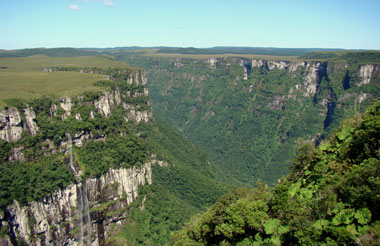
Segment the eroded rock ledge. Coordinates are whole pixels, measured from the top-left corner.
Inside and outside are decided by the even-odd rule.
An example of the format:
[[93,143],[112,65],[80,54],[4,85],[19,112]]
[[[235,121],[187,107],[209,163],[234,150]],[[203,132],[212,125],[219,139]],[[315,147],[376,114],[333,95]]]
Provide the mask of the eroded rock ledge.
[[[22,239],[32,245],[104,245],[106,236],[110,231],[111,225],[122,225],[128,213],[127,206],[137,199],[139,187],[152,183],[152,166],[158,161],[152,160],[139,167],[111,169],[99,177],[85,180],[80,183],[73,184],[61,190],[56,191],[46,197],[42,201],[34,202],[30,202],[27,206],[21,207],[17,201],[7,207],[1,215],[0,222],[2,226],[9,226],[12,236],[5,240],[11,245],[12,238]],[[87,221],[84,221],[87,215]]]

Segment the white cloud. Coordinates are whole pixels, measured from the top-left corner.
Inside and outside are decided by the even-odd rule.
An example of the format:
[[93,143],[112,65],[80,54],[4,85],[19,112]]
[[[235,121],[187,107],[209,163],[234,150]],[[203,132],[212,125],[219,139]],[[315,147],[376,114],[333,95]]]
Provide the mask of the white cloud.
[[75,4],[70,4],[69,6],[69,10],[73,11],[77,11],[80,10],[80,6]]
[[103,0],[103,4],[106,6],[110,6],[113,7],[114,6],[114,2],[113,4],[112,0]]
[[[114,5],[114,4],[113,0],[71,0],[75,2],[93,3],[101,3],[105,6],[113,7]],[[70,4],[69,6],[69,10],[76,11],[81,9],[79,5],[77,4]]]

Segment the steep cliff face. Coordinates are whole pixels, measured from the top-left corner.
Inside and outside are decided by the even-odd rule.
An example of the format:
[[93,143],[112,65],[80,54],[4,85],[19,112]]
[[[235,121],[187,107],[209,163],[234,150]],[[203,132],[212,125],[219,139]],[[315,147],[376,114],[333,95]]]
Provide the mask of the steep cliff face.
[[[250,62],[243,58],[241,64],[244,70],[243,76],[244,80],[248,80],[247,65],[245,64],[252,64],[248,71],[250,71],[255,68],[260,70],[264,69],[270,71],[277,70],[288,70],[291,77],[294,78],[301,75],[302,79],[303,80],[293,86],[295,87],[290,88],[288,98],[297,99],[295,92],[301,92],[303,98],[309,97],[313,98],[314,102],[324,106],[326,119],[325,122],[330,122],[330,119],[336,106],[336,101],[339,101],[335,94],[336,94],[330,86],[327,92],[323,98],[317,99],[316,95],[321,91],[320,84],[324,81],[331,84],[329,76],[331,75],[334,77],[341,76],[340,80],[344,90],[351,88],[354,84],[358,87],[370,84],[372,79],[376,80],[379,76],[380,65],[368,64],[356,66],[353,65],[340,63],[314,62],[296,62],[282,61],[260,60],[253,60]],[[285,96],[274,96],[274,101],[268,105],[272,108],[281,109],[281,104],[284,104]],[[359,93],[355,93],[356,101],[357,103],[361,103],[368,98],[368,93],[361,91]],[[340,98],[346,98],[350,97],[350,93],[346,93]]]
[[361,79],[358,84],[359,87],[363,85],[368,84],[371,82],[371,78],[374,76],[378,75],[380,69],[380,65],[376,65],[366,64],[367,65],[363,65],[359,66],[359,75]]
[[[109,117],[112,113],[113,109],[121,105],[126,110],[125,119],[127,121],[133,121],[137,123],[143,122],[147,122],[153,117],[151,109],[141,109],[140,105],[137,105],[123,102],[121,97],[131,97],[135,98],[144,96],[148,97],[148,89],[145,87],[146,83],[146,76],[144,72],[134,72],[129,75],[126,81],[130,86],[132,84],[145,86],[142,93],[136,92],[132,95],[127,90],[126,95],[122,95],[118,87],[115,87],[113,90],[101,92],[97,99],[86,101],[82,95],[76,98],[65,97],[58,100],[57,103],[52,103],[50,107],[50,117],[52,122],[54,121],[54,117],[58,117],[57,111],[61,110],[62,112],[60,116],[63,121],[72,115],[72,109],[79,105],[84,105],[88,108],[91,103],[102,117]],[[14,107],[11,107],[6,110],[0,110],[0,139],[10,142],[15,142],[21,139],[23,132],[28,133],[35,136],[39,131],[39,127],[36,121],[36,114],[32,107],[27,107],[21,111]],[[89,134],[90,133],[78,132],[74,138],[75,145],[79,147],[83,145],[84,140],[91,138]],[[77,111],[74,116],[77,121],[82,121],[82,115]],[[90,111],[89,118],[95,118],[95,111]]]
[[10,238],[15,245],[15,238],[22,239],[30,245],[104,245],[106,236],[110,231],[112,225],[121,225],[128,213],[127,206],[137,199],[139,187],[152,183],[152,171],[151,166],[154,161],[145,164],[140,167],[135,167],[128,169],[111,169],[103,175],[97,178],[87,179],[77,184],[73,184],[46,197],[42,201],[36,202],[31,202],[26,206],[21,206],[16,202],[8,206],[0,219],[2,226],[9,226]]
[[24,119],[22,119],[22,115],[16,108],[12,107],[6,110],[0,110],[0,138],[8,142],[13,142],[21,140],[23,131],[28,132],[32,135],[36,135],[39,130],[39,128],[36,123],[35,118],[36,120],[36,115],[33,108],[28,107],[23,110]]
[[21,135],[23,131],[23,126],[20,114],[16,108],[11,108],[7,110],[1,110],[0,113],[0,139],[2,139],[9,142],[21,140]]
[[[8,234],[0,239],[1,245],[17,245],[23,241],[30,245],[105,245],[105,240],[112,230],[123,224],[128,213],[128,206],[137,199],[139,187],[152,183],[152,170],[151,166],[157,162],[159,166],[166,166],[166,163],[155,158],[144,158],[149,154],[142,152],[144,148],[138,149],[139,144],[135,133],[128,130],[128,126],[135,128],[140,122],[148,123],[153,117],[146,86],[146,74],[142,71],[126,71],[116,71],[116,76],[109,79],[110,87],[101,92],[70,98],[51,99],[43,98],[30,102],[37,109],[25,104],[23,108],[10,107],[0,111],[0,139],[6,141],[11,148],[6,165],[10,168],[26,161],[33,165],[45,158],[51,158],[48,162],[60,160],[67,163],[62,165],[72,174],[74,182],[53,192],[42,199],[31,202],[29,197],[27,204],[16,201],[4,207],[4,199],[11,194],[1,194],[3,211],[0,215],[0,229]],[[92,171],[88,169],[96,165],[87,162],[87,176],[85,174],[86,166],[79,162],[77,156],[74,162],[73,145],[79,153],[89,141],[106,143],[114,141],[129,141],[121,152],[129,155],[129,160],[122,160],[118,163],[110,164],[111,169],[96,172],[88,178]],[[137,163],[131,163],[134,157]],[[6,187],[10,193],[12,187]],[[113,131],[120,131],[116,135]],[[87,150],[92,151],[90,146]]]

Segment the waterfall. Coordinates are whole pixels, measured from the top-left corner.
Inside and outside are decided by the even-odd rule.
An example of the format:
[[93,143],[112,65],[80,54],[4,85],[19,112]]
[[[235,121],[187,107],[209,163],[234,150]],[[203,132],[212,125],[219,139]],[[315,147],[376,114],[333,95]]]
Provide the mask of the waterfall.
[[86,246],[91,245],[92,226],[91,219],[89,211],[89,204],[87,195],[86,180],[82,181],[82,185],[78,189],[79,184],[77,187],[78,200],[77,201],[77,206],[79,213],[79,223],[80,237],[79,239],[80,245]]
[[70,133],[66,133],[68,140],[68,147],[70,159],[69,162],[69,166],[74,173],[75,175],[76,173],[76,169],[74,168],[73,161],[72,146],[72,138]]
[[50,116],[51,124],[54,120],[54,118],[51,106],[50,109]]

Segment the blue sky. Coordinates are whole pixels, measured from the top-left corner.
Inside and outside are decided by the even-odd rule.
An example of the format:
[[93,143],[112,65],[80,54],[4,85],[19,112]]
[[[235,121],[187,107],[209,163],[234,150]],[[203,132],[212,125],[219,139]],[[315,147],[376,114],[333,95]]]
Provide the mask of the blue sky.
[[228,0],[145,0],[141,1],[123,0],[0,0],[0,49],[11,49],[41,47],[107,47],[130,46],[170,46],[193,47],[234,46],[308,48],[380,49],[380,0]]

